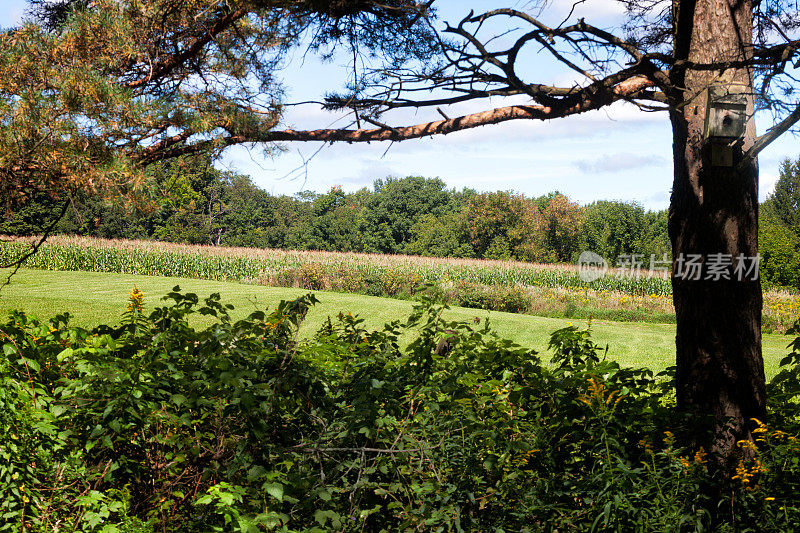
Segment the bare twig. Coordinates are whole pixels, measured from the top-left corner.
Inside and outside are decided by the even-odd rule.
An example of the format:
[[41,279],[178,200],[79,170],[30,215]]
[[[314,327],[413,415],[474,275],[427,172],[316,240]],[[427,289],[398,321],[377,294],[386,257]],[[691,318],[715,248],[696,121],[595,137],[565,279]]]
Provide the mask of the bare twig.
[[13,271],[9,273],[5,280],[0,287],[0,292],[6,286],[10,284],[12,278],[22,266],[24,262],[38,251],[55,228],[58,223],[64,216],[70,204],[68,201],[65,201],[58,215],[45,230],[39,240],[32,244],[30,251],[25,254],[20,258],[10,263],[4,265],[0,265],[0,268],[7,268],[14,267]]

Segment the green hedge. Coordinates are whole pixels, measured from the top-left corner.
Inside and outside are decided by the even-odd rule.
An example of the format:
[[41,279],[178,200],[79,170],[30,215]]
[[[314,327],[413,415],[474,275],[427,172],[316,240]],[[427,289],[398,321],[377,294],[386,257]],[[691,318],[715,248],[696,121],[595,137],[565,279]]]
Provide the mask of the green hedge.
[[[311,340],[297,341],[297,327],[316,298],[310,295],[234,322],[217,294],[204,301],[175,287],[161,307],[144,317],[141,292],[132,291],[122,326],[86,330],[69,326],[67,314],[44,322],[17,312],[0,329],[3,356],[0,360],[0,531],[387,531],[410,530],[465,531],[688,531],[692,530],[785,531],[800,522],[800,461],[797,393],[800,381],[800,339],[770,387],[771,420],[734,473],[717,473],[705,451],[686,447],[693,427],[674,413],[669,373],[654,377],[649,370],[626,369],[606,360],[588,332],[569,327],[552,333],[548,359],[494,335],[488,324],[447,322],[429,301],[417,307],[410,319],[369,332],[357,317],[342,314],[329,320]],[[214,319],[204,330],[191,327],[189,318],[198,313]],[[399,336],[412,336],[407,348],[400,348]]]

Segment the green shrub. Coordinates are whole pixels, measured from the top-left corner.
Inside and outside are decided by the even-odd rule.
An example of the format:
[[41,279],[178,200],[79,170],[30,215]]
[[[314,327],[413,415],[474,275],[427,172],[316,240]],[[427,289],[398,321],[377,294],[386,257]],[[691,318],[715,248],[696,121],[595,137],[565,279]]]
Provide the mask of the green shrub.
[[374,273],[365,273],[363,277],[363,293],[370,296],[380,296],[384,295],[383,281],[380,274]]
[[[671,372],[656,377],[647,369],[626,369],[607,359],[588,331],[569,326],[551,334],[551,361],[495,335],[488,325],[447,321],[427,297],[407,320],[367,331],[361,319],[348,314],[329,319],[313,338],[297,341],[297,330],[314,299],[312,294],[235,322],[217,294],[202,301],[175,288],[161,307],[144,316],[141,292],[133,291],[121,327],[70,328],[66,314],[46,323],[16,312],[0,330],[3,357],[0,361],[0,451],[1,529],[108,531],[382,531],[415,530],[470,531],[708,531],[786,531],[800,521],[800,406],[800,338],[770,388],[770,426],[761,424],[735,472],[716,472],[705,450],[685,446],[694,427],[672,410]],[[191,325],[197,313],[213,322],[200,330]]]
[[487,289],[483,286],[461,280],[454,283],[452,300],[457,306],[479,309],[492,309],[492,299]]
[[800,237],[791,230],[773,217],[766,215],[764,220],[759,229],[759,252],[762,257],[760,264],[760,274],[766,282],[779,286],[800,288],[800,276],[798,272],[800,268]]
[[356,269],[341,264],[337,269],[331,280],[331,288],[335,290],[347,293],[360,293],[365,291],[365,281],[361,272]]
[[281,270],[272,276],[260,278],[260,284],[264,285],[280,287],[294,287],[296,282],[296,272],[295,268],[287,268]]
[[517,286],[495,286],[490,288],[491,294],[491,308],[495,310],[516,313],[523,313],[527,311],[531,308],[531,296],[523,287]]
[[301,264],[296,270],[296,274],[297,282],[299,287],[308,290],[319,290],[324,289],[330,285],[324,266],[319,263],[312,262]]
[[380,286],[382,293],[391,296],[397,295],[399,293],[405,288],[407,284],[406,273],[400,271],[395,269],[388,269],[382,273],[380,277]]
[[282,287],[296,287],[308,290],[322,290],[331,286],[330,280],[324,266],[319,263],[311,262],[279,270],[277,273],[267,279],[262,278],[267,284]]

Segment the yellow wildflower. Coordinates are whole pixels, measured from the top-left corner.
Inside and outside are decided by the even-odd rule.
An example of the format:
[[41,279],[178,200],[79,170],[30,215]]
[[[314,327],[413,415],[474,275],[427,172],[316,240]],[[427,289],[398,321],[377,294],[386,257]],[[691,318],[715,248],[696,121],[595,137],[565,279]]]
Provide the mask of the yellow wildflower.
[[754,451],[756,450],[756,446],[755,443],[749,440],[741,440],[737,442],[737,444],[740,448],[745,448]]
[[733,480],[740,480],[744,484],[748,484],[754,476],[758,475],[758,474],[767,472],[766,468],[759,459],[755,459],[752,466],[748,467],[743,460],[740,460],[736,468],[736,474],[730,478]]
[[638,444],[644,448],[646,453],[648,454],[652,454],[653,452],[653,447],[651,442],[647,439],[641,439]]
[[[603,382],[594,378],[587,379],[589,385],[587,393],[581,395],[577,400],[591,407],[598,406],[601,411],[608,412],[613,412],[624,397],[617,391],[611,391],[607,389]],[[611,411],[606,411],[607,406]]]
[[133,289],[129,292],[129,303],[127,307],[127,312],[142,312],[143,308],[143,301],[144,293],[141,291],[134,285]]
[[772,437],[776,439],[780,439],[785,438],[788,436],[786,432],[779,430],[774,430],[771,434]]
[[706,462],[707,458],[707,454],[702,446],[696,453],[694,457],[694,462],[699,464],[703,464]]
[[740,460],[736,468],[736,474],[731,477],[732,480],[736,480],[738,479],[742,481],[742,483],[748,483],[750,480],[749,471],[745,465],[743,461]]

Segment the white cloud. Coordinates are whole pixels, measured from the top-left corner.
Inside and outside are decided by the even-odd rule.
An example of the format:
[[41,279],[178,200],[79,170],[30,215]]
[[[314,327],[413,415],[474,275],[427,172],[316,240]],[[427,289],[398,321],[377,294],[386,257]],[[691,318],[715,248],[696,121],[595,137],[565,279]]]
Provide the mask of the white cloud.
[[20,24],[24,15],[26,7],[26,3],[21,0],[5,0],[5,5],[2,13],[0,13],[0,27],[5,28],[16,26]]
[[759,178],[759,201],[763,202],[774,190],[776,184],[778,179],[778,175],[766,175],[762,172]]
[[575,167],[585,173],[605,173],[659,166],[664,166],[667,162],[665,158],[661,156],[652,154],[615,153],[611,154],[606,154],[593,160],[578,160],[574,162]]
[[[577,4],[575,11],[575,18],[585,17],[590,24],[593,20],[598,19],[607,22],[611,19],[619,19],[625,15],[625,8],[622,2],[618,0],[586,0],[586,2]],[[574,5],[577,0],[557,0],[557,3]]]
[[653,210],[660,210],[665,209],[669,206],[670,198],[670,191],[663,190],[656,193],[647,198],[643,203],[645,208]]
[[573,23],[583,18],[589,23],[596,26],[605,27],[620,25],[624,19],[625,13],[624,5],[619,0],[553,0],[552,5],[543,11],[541,18],[551,24],[560,24],[571,11],[573,12],[566,23]]

